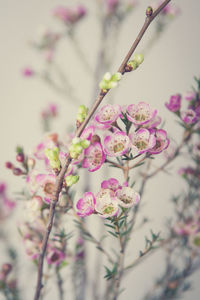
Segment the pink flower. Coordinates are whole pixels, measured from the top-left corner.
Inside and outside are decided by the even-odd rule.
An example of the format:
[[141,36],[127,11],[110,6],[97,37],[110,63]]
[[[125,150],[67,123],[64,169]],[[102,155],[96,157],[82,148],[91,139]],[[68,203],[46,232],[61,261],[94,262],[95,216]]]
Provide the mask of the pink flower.
[[129,208],[135,205],[137,205],[140,200],[140,195],[131,188],[129,187],[122,187],[122,189],[121,189],[116,192],[116,196],[118,200],[119,205],[125,208]]
[[95,131],[95,127],[93,126],[89,126],[85,128],[82,133],[81,136],[82,139],[86,139],[90,141],[92,137],[93,136]]
[[53,194],[53,192],[55,188],[56,176],[53,174],[49,174],[47,175],[40,179],[42,179],[41,185],[42,184],[44,195],[44,201],[49,204],[51,200],[51,198]]
[[82,217],[89,216],[89,215],[93,214],[96,202],[96,200],[92,192],[86,192],[81,199],[78,200],[75,207],[77,214],[78,215]]
[[156,143],[154,147],[148,151],[151,154],[157,154],[161,152],[167,148],[169,144],[169,139],[167,138],[167,134],[165,130],[159,129],[155,130],[152,130],[152,133],[154,133],[156,139]]
[[27,77],[32,77],[34,74],[34,72],[32,68],[28,67],[27,67],[22,70],[22,74],[23,76],[29,78]]
[[85,7],[81,6],[78,6],[73,9],[65,7],[66,6],[59,6],[54,9],[53,14],[55,16],[66,24],[70,24],[71,25],[75,23],[81,19],[81,18],[85,16],[87,11],[86,11]]
[[44,120],[50,117],[56,117],[58,112],[57,105],[52,103],[51,103],[42,111],[41,115]]
[[84,151],[84,158],[82,163],[82,167],[84,168],[88,168],[88,171],[93,172],[97,170],[101,167],[105,160],[105,155],[101,144],[97,142],[93,144],[92,144],[86,149]]
[[104,142],[105,147],[104,149],[105,153],[109,156],[121,156],[127,152],[130,146],[130,141],[129,137],[123,132],[121,131],[117,131],[111,135],[105,137]]
[[114,13],[119,4],[119,0],[106,0],[107,10],[108,8],[108,13],[110,14]]
[[155,117],[151,119],[148,123],[142,125],[144,126],[141,127],[149,129],[156,128],[159,124],[160,126],[161,120],[162,120],[160,116],[156,115]]
[[172,95],[169,100],[169,103],[165,103],[165,105],[170,111],[175,112],[179,111],[181,106],[181,95],[179,94],[175,94],[177,95]]
[[108,104],[104,106],[103,106],[96,115],[94,119],[96,122],[101,124],[104,125],[104,128],[108,128],[112,125],[111,124],[115,122],[120,115],[121,113],[121,109],[120,105],[114,104],[116,105],[112,105]]
[[106,180],[101,183],[101,188],[104,189],[109,189],[113,191],[114,192],[116,192],[120,187],[121,189],[121,187],[117,179],[113,178],[108,179],[110,180]]
[[129,105],[127,109],[127,119],[136,125],[142,125],[147,123],[155,117],[157,113],[157,110],[154,110],[150,108],[149,104],[147,104],[144,102],[139,102],[137,105],[133,104]]
[[106,218],[112,217],[117,215],[119,211],[118,201],[116,197],[114,197],[111,195],[111,191],[108,189],[101,189],[99,193],[97,194],[96,198],[96,202],[95,209],[96,211],[101,217]]
[[188,91],[185,95],[184,98],[188,101],[192,101],[196,99],[196,92],[192,91]]
[[[165,6],[161,12],[162,15],[165,15],[170,17],[174,17],[180,14],[180,9],[169,3],[169,4]],[[159,5],[163,3],[163,1],[159,1]]]
[[183,123],[189,124],[187,125],[193,124],[195,123],[197,119],[197,115],[195,111],[193,109],[189,109],[186,111],[182,111],[181,114],[181,119],[185,122]]
[[154,147],[156,143],[156,139],[153,133],[152,135],[149,130],[144,128],[142,128],[140,129],[129,136],[134,148],[133,151],[136,154],[141,154],[146,152]]
[[46,258],[49,265],[54,265],[58,266],[65,258],[65,254],[60,250],[56,248],[51,248],[48,252],[47,256]]

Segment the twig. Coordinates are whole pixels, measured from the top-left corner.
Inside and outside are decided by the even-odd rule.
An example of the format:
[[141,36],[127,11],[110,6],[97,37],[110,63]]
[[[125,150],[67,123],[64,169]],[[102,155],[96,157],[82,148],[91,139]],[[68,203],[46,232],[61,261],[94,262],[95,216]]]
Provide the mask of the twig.
[[[50,207],[48,224],[43,239],[41,252],[39,256],[38,267],[38,274],[36,290],[34,300],[38,300],[39,299],[42,286],[42,281],[43,269],[44,259],[47,247],[49,236],[52,229],[55,212],[56,205],[58,201],[60,193],[62,189],[64,177],[67,170],[72,160],[72,159],[69,155],[59,174],[56,180],[55,189],[51,201]],[[124,74],[126,65],[129,60],[134,52],[137,46],[141,40],[144,34],[153,20],[160,12],[171,0],[165,0],[151,16],[146,17],[144,24],[132,46],[122,63],[118,70],[122,74]],[[85,120],[82,124],[78,129],[75,135],[76,137],[80,137],[83,131],[92,117],[94,113],[106,95],[110,91],[108,90],[104,93],[100,90],[99,94],[97,98],[89,112]]]

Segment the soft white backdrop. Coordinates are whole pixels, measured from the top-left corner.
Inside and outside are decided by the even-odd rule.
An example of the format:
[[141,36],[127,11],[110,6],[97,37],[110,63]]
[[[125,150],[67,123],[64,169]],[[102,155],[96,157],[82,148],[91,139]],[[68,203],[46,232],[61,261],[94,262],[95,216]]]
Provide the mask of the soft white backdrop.
[[[77,109],[75,105],[68,104],[49,88],[36,80],[25,80],[20,73],[24,65],[41,66],[41,58],[29,47],[28,42],[35,37],[39,27],[44,26],[53,28],[55,23],[52,19],[50,12],[57,5],[74,3],[74,1],[40,0],[29,1],[25,0],[0,0],[1,7],[0,12],[0,35],[1,39],[0,54],[0,101],[1,105],[0,116],[1,147],[0,152],[0,179],[8,181],[10,193],[16,191],[22,183],[20,179],[13,176],[4,167],[4,161],[15,159],[15,147],[19,144],[23,146],[28,153],[41,139],[41,127],[39,115],[41,110],[49,101],[56,102],[60,105],[60,121],[55,124],[55,129],[63,133],[67,124],[73,123]],[[115,95],[115,103],[133,103],[142,100],[147,102],[158,109],[160,115],[167,120],[166,127],[170,135],[179,141],[181,132],[170,113],[165,109],[164,104],[168,99],[170,95],[178,92],[183,93],[190,89],[194,75],[200,76],[199,63],[199,54],[200,50],[199,35],[200,22],[199,18],[200,0],[178,0],[173,2],[181,8],[181,15],[173,21],[159,41],[151,50],[140,69],[124,78]],[[184,188],[181,179],[176,175],[176,171],[183,161],[179,160],[173,170],[173,177],[160,174],[158,180],[152,180],[148,186],[147,194],[144,200],[148,200],[145,209],[152,220],[151,227],[156,231],[164,230],[164,218],[172,213],[172,208],[169,202],[169,198],[176,190]],[[146,288],[150,288],[153,280],[162,271],[163,263],[162,253],[158,253],[148,260],[127,277],[121,286],[126,286],[126,290],[121,296],[120,300],[140,300]],[[59,48],[59,64],[70,73],[70,80],[75,83],[77,96],[86,104],[91,102],[92,88],[92,81],[87,78],[81,65],[76,58],[71,47],[67,41]],[[118,67],[143,23],[145,9],[152,1],[140,0],[140,4],[135,14],[125,22],[119,35],[119,41],[117,45],[117,54],[111,71],[115,71]],[[83,50],[91,64],[95,64],[95,56],[97,51],[99,34],[99,28],[95,20],[95,0],[86,0],[81,2],[86,5],[90,13],[88,19],[82,22],[78,31],[78,37]],[[25,299],[31,300],[35,283],[34,275],[26,282],[26,267],[30,268],[30,262],[25,258],[20,264],[20,271],[23,279],[20,283],[24,290]],[[186,293],[182,299],[199,299],[200,288],[197,283],[198,273],[194,278],[194,290]],[[17,233],[16,226],[13,221],[8,229],[13,239],[17,241],[22,255],[24,250],[20,245],[20,238]],[[153,31],[150,27],[138,49],[143,49]],[[141,231],[136,239],[139,246],[143,247],[143,234]],[[55,299],[55,291],[50,290],[48,299]],[[129,255],[137,254],[134,247],[129,249]],[[93,264],[89,260],[89,266],[92,275]],[[20,217],[21,211],[19,210],[16,220]],[[92,299],[90,294],[87,299]],[[109,96],[105,101],[109,101]]]

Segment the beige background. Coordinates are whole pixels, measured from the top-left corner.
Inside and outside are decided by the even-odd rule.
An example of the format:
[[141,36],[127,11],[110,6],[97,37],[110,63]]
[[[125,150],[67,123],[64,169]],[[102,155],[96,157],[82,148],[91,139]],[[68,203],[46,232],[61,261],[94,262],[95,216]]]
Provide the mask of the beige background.
[[[41,125],[39,119],[39,114],[42,108],[50,101],[60,103],[60,121],[55,124],[55,129],[63,133],[66,125],[72,123],[77,109],[76,105],[68,104],[54,92],[36,80],[25,80],[20,75],[20,70],[26,65],[31,65],[40,68],[42,61],[39,55],[29,48],[28,41],[33,38],[41,25],[53,28],[55,23],[50,16],[51,10],[58,4],[67,4],[74,3],[74,1],[38,0],[31,1],[23,0],[0,0],[1,7],[0,12],[0,100],[1,105],[0,114],[1,150],[0,163],[0,179],[9,182],[10,193],[15,192],[22,183],[20,179],[10,175],[9,171],[5,170],[4,165],[5,160],[14,160],[15,154],[14,150],[17,144],[22,144],[28,153],[36,145],[41,138]],[[200,50],[199,37],[199,22],[200,0],[178,0],[174,1],[181,9],[182,13],[168,28],[164,35],[145,58],[145,62],[138,71],[123,79],[115,95],[115,103],[133,103],[142,100],[147,102],[158,109],[160,115],[167,120],[165,126],[172,137],[179,141],[181,132],[173,118],[163,105],[168,99],[170,94],[179,92],[183,93],[189,89],[193,82],[193,75],[200,76],[199,63],[199,54]],[[172,170],[173,176],[169,177],[160,174],[158,179],[152,181],[147,190],[145,210],[152,220],[151,227],[156,231],[164,230],[164,218],[172,213],[172,208],[168,198],[175,192],[177,187],[184,188],[182,181],[176,174],[177,167],[181,164],[181,159]],[[120,300],[141,300],[145,290],[150,288],[153,280],[163,269],[163,258],[162,253],[158,253],[139,267],[125,279],[122,285],[126,287],[126,291],[121,296]],[[59,51],[58,63],[70,73],[70,81],[77,85],[76,93],[83,103],[88,104],[91,100],[93,82],[84,74],[84,69],[77,60],[73,50],[68,41],[63,41]],[[117,46],[117,52],[112,71],[116,70],[131,44],[143,22],[145,8],[151,1],[140,0],[140,5],[133,17],[129,17],[122,27]],[[84,3],[88,8],[91,14],[88,19],[82,22],[78,32],[78,38],[82,47],[82,51],[87,54],[91,65],[95,63],[95,57],[98,45],[99,28],[95,21],[95,0],[85,0]],[[24,257],[19,266],[22,277],[20,284],[24,290],[25,299],[31,300],[35,283],[35,276],[28,275],[31,268],[31,264],[28,259]],[[137,254],[138,248],[143,248],[143,232],[139,232],[133,244],[129,249],[129,257]],[[194,290],[186,293],[182,299],[199,299],[200,288],[198,284],[198,273],[194,277]],[[17,233],[16,226],[14,222],[8,227],[13,240],[16,240],[23,256],[23,248],[20,244],[20,239]],[[139,47],[142,50],[154,30],[150,28]],[[56,290],[50,289],[48,299],[55,299]],[[93,266],[91,260],[89,265],[91,280]],[[16,221],[21,215],[20,208]],[[145,228],[144,233],[148,233],[149,228]],[[92,299],[90,293],[87,299]]]

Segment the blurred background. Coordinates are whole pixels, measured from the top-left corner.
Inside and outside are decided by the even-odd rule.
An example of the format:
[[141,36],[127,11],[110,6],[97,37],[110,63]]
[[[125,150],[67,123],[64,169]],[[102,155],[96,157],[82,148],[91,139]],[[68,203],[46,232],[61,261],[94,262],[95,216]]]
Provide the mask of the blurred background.
[[[8,183],[10,197],[23,186],[23,182],[20,178],[13,176],[4,166],[5,161],[14,161],[16,145],[22,145],[27,153],[31,153],[34,148],[41,140],[43,135],[41,119],[41,112],[49,102],[58,104],[59,109],[59,116],[53,123],[53,129],[64,137],[66,129],[74,125],[78,104],[68,94],[60,93],[51,87],[38,73],[46,68],[47,63],[42,54],[31,46],[31,41],[37,40],[44,28],[60,30],[61,24],[52,17],[52,10],[59,5],[75,5],[78,1],[37,0],[31,1],[23,0],[15,1],[11,0],[1,1],[0,18],[1,53],[0,60],[0,99],[1,103],[0,118],[1,141],[0,160],[0,180]],[[200,49],[199,36],[200,21],[199,17],[200,1],[177,0],[172,2],[180,9],[180,13],[169,23],[162,34],[147,52],[148,46],[155,31],[154,24],[150,26],[138,48],[137,52],[146,51],[145,59],[140,68],[124,77],[118,88],[107,96],[104,102],[112,101],[119,104],[127,104],[145,101],[158,110],[160,116],[166,121],[165,128],[170,136],[176,141],[180,141],[182,130],[164,104],[172,94],[184,93],[191,89],[193,82],[193,76],[200,76],[199,63],[199,53]],[[62,39],[56,51],[55,56],[57,67],[67,74],[68,82],[73,87],[70,92],[85,105],[91,104],[95,94],[95,76],[84,66],[88,63],[91,69],[95,71],[98,50],[104,41],[101,36],[99,17],[99,7],[95,0],[83,0],[81,4],[85,5],[88,11],[87,17],[78,24],[75,35],[76,39],[75,46],[67,37]],[[165,234],[165,219],[174,213],[169,198],[178,191],[184,190],[184,183],[177,174],[177,170],[182,166],[185,158],[177,160],[170,170],[172,177],[160,172],[159,177],[149,181],[144,199],[145,207],[145,214],[151,219],[151,223],[135,234],[134,240],[129,247],[127,255],[131,258],[138,253],[138,248],[143,247],[144,241],[144,236],[149,228]],[[121,285],[126,288],[119,300],[140,300],[151,287],[154,279],[158,278],[164,267],[163,253],[159,250],[127,276]],[[111,69],[106,71],[115,72],[118,68],[141,27],[144,21],[146,6],[151,5],[151,1],[139,0],[136,8],[127,16],[116,33],[117,37],[114,44],[110,40],[109,51],[113,46],[113,51],[109,52],[112,62]],[[26,256],[17,231],[17,224],[22,214],[22,206],[18,206],[17,213],[6,226],[7,233],[11,236],[12,243],[17,243],[20,258],[19,267],[19,283],[23,291],[24,299],[32,299],[35,282],[35,273],[29,273],[35,268]],[[193,289],[185,293],[181,299],[199,299],[200,288],[198,283],[199,273],[192,277]],[[94,258],[96,253],[91,246],[88,259],[89,275],[89,283],[94,275]],[[36,74],[30,78],[23,78],[22,71],[26,66],[35,70]],[[102,181],[102,171],[97,171],[93,180],[93,188]],[[49,286],[48,299],[56,299],[56,291]],[[65,297],[71,298],[71,288],[68,282],[69,287]],[[111,177],[120,176],[113,168]],[[5,254],[2,247],[1,260],[4,261]],[[89,291],[87,299],[93,299]],[[154,164],[159,165],[159,159]],[[85,62],[81,56],[85,56]],[[98,223],[96,232],[98,235]]]

